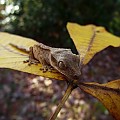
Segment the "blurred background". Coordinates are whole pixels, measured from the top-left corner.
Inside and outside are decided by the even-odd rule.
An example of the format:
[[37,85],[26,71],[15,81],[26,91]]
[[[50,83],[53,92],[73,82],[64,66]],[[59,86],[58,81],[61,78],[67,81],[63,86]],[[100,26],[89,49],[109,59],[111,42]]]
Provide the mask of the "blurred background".
[[[26,37],[32,38],[47,45],[58,47],[70,48],[76,53],[75,47],[67,32],[66,27],[67,22],[73,22],[78,23],[82,25],[90,24],[94,24],[99,26],[103,26],[110,32],[120,37],[120,0],[75,0],[77,1],[69,0],[0,0],[0,31],[3,32],[3,31],[19,35]],[[61,81],[46,79],[42,77],[29,74],[7,69],[0,69],[0,120],[45,120],[49,118],[51,114],[55,109],[61,98],[66,88],[65,82]],[[89,95],[79,90],[81,89],[75,89],[72,93],[58,117],[58,120],[113,120],[113,119],[108,112],[101,103]],[[91,61],[83,70],[84,80],[89,82],[93,81],[103,83],[120,78],[120,48],[109,47],[104,50],[96,55]]]

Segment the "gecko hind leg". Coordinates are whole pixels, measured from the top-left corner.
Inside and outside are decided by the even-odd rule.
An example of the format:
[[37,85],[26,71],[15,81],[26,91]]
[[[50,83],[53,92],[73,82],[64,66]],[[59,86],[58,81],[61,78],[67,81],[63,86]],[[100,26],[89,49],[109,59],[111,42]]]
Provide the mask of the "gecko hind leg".
[[28,63],[29,66],[32,64],[38,65],[36,64],[41,63],[39,61],[34,58],[33,49],[33,47],[30,47],[29,55],[29,59],[22,62],[27,63]]
[[37,64],[40,62],[34,59],[29,59],[22,62],[24,63],[28,63],[29,66],[33,64],[37,65]]

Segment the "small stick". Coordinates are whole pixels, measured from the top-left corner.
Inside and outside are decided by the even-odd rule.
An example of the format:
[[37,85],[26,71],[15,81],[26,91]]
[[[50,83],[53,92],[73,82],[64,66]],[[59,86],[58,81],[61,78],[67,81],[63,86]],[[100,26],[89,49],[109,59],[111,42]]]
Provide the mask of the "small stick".
[[53,114],[50,118],[49,120],[55,120],[56,119],[58,114],[62,108],[68,98],[73,90],[74,89],[77,87],[72,81],[71,83],[69,83],[66,91],[61,101],[60,101],[58,106]]

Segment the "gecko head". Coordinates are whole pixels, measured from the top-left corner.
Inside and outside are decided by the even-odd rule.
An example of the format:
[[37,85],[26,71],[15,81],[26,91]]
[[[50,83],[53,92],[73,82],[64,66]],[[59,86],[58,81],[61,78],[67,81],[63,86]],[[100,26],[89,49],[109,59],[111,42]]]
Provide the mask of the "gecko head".
[[74,54],[71,52],[64,52],[64,54],[55,54],[55,56],[53,55],[51,55],[51,65],[61,73],[63,74],[68,78],[74,80],[79,80],[81,76],[81,72],[80,57],[78,55]]

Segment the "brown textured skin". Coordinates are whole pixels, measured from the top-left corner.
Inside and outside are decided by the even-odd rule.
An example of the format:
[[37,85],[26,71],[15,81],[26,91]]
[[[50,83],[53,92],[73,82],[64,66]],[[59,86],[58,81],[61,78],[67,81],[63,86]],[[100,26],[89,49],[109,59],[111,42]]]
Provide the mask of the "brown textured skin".
[[[80,56],[72,53],[73,52],[69,49],[59,48],[55,48],[47,46],[41,43],[40,43],[36,45],[35,45],[31,47],[30,46],[29,56],[29,60],[28,60],[24,62],[28,62],[28,65],[41,63],[43,66],[44,67],[40,70],[44,70],[42,71],[45,72],[48,70],[52,70],[50,69],[53,68],[57,70],[61,73],[65,75],[68,78],[74,80],[74,79],[77,80],[80,78],[81,74],[81,73]],[[19,47],[18,49],[20,49]]]

